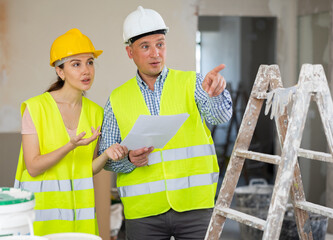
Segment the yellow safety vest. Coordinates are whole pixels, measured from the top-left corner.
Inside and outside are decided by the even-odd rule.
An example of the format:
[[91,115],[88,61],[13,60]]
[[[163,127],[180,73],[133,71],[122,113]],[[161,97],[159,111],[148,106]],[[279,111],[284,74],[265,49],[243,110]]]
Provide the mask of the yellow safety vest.
[[[176,134],[163,149],[155,149],[149,156],[149,166],[135,168],[131,173],[118,173],[117,185],[124,209],[126,219],[135,219],[160,214],[167,211],[171,208],[180,212],[197,209],[210,208],[214,206],[214,200],[219,173],[219,169],[212,138],[209,130],[202,120],[196,104],[194,95],[196,80],[195,72],[184,72],[170,69],[162,90],[160,105],[160,115],[169,115],[185,113],[190,113],[189,117]],[[112,92],[110,98],[111,104],[120,129],[122,139],[124,139],[131,129],[139,115],[151,115],[146,104],[135,77]]]
[[[25,165],[22,147],[21,148],[14,187],[28,190],[34,192],[36,201],[35,208],[36,217],[34,223],[34,231],[35,235],[43,236],[47,234],[65,232],[78,232],[94,234],[98,234],[98,228],[96,220],[92,165],[93,155],[97,140],[86,146],[81,146],[68,153],[64,158],[51,168],[36,177],[31,177],[28,172]],[[21,106],[21,115],[27,107],[37,131],[41,155],[46,154],[55,150],[66,144],[70,139],[62,119],[62,117],[56,103],[48,92],[32,98],[24,102]],[[86,132],[86,138],[92,136],[91,127],[96,128],[102,124],[103,114],[103,109],[95,103],[82,96],[82,108],[79,123],[77,129],[77,133]]]

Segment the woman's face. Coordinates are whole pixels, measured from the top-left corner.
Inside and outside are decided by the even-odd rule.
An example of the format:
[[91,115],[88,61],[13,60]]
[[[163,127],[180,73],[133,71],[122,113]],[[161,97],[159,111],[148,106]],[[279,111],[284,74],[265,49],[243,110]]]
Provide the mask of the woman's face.
[[76,89],[82,91],[86,91],[90,89],[94,80],[95,71],[93,54],[79,54],[71,57],[68,61],[64,63],[64,69],[57,67],[57,72],[59,76],[65,81],[64,87],[68,87]]

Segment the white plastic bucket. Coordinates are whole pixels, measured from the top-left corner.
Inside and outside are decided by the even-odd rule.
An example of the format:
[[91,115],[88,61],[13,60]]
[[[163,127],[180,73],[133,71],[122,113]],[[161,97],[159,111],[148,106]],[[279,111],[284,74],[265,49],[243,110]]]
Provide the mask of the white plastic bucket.
[[35,213],[33,209],[35,205],[34,194],[31,192],[19,189],[11,188],[0,188],[0,237],[8,236],[25,235],[33,235],[33,222],[35,218]]
[[49,240],[102,240],[102,238],[98,236],[90,234],[82,233],[58,233],[56,234],[51,234],[43,236],[45,237]]

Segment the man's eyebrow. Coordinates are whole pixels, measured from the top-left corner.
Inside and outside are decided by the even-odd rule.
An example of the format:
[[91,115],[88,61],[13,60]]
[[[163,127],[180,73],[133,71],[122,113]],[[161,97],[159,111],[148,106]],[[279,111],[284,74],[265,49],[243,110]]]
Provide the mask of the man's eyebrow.
[[[141,43],[140,42],[139,46],[146,44],[147,44],[151,43],[149,41],[145,41]],[[165,41],[165,38],[163,37],[160,38],[155,41],[156,42]]]
[[141,43],[140,42],[139,46],[150,43],[147,41],[145,41]]

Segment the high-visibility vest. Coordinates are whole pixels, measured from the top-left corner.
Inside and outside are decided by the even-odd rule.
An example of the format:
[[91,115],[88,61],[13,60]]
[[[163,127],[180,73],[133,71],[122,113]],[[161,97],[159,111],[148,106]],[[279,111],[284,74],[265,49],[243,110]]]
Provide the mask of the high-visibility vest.
[[[34,192],[36,201],[35,208],[36,217],[34,223],[34,234],[40,236],[53,233],[66,232],[78,232],[94,234],[98,234],[98,228],[95,213],[95,206],[92,165],[93,155],[97,140],[86,146],[80,146],[71,151],[61,160],[55,165],[41,174],[35,177],[31,177],[28,172],[25,165],[22,147],[21,148],[14,187],[28,190]],[[38,96],[32,98],[24,102],[21,106],[21,115],[27,107],[30,114],[38,135],[40,154],[43,155],[51,152],[66,144],[70,139],[56,103],[51,94],[47,92]],[[77,134],[86,131],[85,139],[91,136],[91,127],[96,128],[102,124],[103,114],[103,109],[95,103],[82,96],[82,108],[79,123],[77,129]]]
[[[196,72],[184,72],[170,69],[164,84],[160,104],[160,115],[169,115],[186,113],[190,115],[176,134],[163,149],[155,149],[149,156],[149,166],[138,167],[129,173],[118,173],[117,180],[117,187],[124,207],[125,217],[130,220],[160,214],[167,211],[171,208],[180,212],[197,209],[210,208],[214,206],[214,200],[219,173],[218,165],[213,141],[209,130],[202,120],[196,104],[194,95],[196,80]],[[126,137],[139,115],[151,115],[146,104],[135,77],[112,92],[110,96],[111,105],[118,123],[122,139]]]

